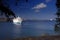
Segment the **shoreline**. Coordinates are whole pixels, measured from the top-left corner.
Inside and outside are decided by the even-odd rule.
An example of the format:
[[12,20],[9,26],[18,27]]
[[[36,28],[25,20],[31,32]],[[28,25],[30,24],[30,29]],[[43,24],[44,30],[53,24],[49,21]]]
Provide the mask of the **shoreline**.
[[13,18],[8,19],[6,18],[0,18],[0,22],[12,22],[12,20]]
[[60,35],[54,35],[52,36],[41,36],[35,37],[37,36],[33,37],[28,37],[20,38],[10,39],[8,38],[4,40],[60,40]]

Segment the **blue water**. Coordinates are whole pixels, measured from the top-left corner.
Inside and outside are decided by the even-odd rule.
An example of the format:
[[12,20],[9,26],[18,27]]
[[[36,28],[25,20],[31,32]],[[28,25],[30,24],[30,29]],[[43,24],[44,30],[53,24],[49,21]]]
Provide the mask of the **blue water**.
[[40,36],[44,34],[53,35],[57,34],[54,30],[55,26],[54,28],[55,22],[56,21],[46,21],[48,20],[42,21],[43,20],[39,21],[23,21],[21,25],[16,25],[11,22],[0,22],[0,38],[17,38],[15,37],[19,38],[17,37],[23,37],[36,36]]

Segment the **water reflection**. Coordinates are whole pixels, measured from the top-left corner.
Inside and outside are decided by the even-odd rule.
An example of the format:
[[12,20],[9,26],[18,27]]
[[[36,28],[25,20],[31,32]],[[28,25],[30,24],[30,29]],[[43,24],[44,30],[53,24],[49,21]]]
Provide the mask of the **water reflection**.
[[13,32],[13,38],[19,38],[21,33],[21,26],[22,28],[21,24],[19,25],[14,25]]

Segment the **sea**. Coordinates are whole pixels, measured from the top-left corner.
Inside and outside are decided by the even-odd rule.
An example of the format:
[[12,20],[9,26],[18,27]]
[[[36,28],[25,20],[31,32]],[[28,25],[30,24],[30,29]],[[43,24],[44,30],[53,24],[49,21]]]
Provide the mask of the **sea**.
[[55,26],[56,22],[55,21],[45,20],[25,20],[27,21],[23,21],[20,25],[16,25],[12,23],[14,22],[0,22],[0,39],[9,38],[17,38],[30,37],[38,36],[49,35],[59,35],[60,33],[55,31]]

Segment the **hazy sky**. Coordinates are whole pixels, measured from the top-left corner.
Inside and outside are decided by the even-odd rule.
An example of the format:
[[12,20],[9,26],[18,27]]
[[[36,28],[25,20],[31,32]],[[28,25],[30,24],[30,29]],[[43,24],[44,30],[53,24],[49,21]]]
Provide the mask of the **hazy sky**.
[[56,12],[56,7],[55,3],[56,5],[56,0],[29,0],[27,3],[23,0],[22,0],[18,2],[18,6],[14,6],[13,4],[13,0],[11,0],[10,6],[11,4],[11,9],[15,12],[16,16],[19,16],[25,19],[39,19],[37,20],[46,19],[54,19],[56,15],[55,16]]

